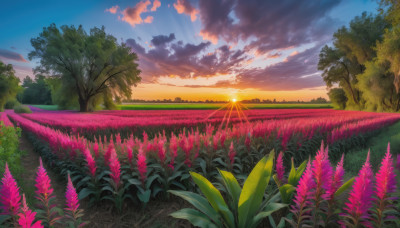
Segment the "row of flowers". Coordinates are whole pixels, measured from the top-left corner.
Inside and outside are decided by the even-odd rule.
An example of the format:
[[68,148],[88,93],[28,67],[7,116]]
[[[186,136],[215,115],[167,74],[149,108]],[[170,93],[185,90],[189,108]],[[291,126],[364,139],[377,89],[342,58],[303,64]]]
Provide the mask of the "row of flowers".
[[86,223],[82,220],[83,210],[79,209],[79,205],[78,196],[69,175],[68,176],[68,182],[65,195],[66,203],[63,211],[59,209],[55,202],[55,197],[54,190],[51,186],[51,181],[40,159],[40,165],[37,169],[35,183],[35,198],[36,202],[34,211],[27,206],[25,194],[21,194],[20,190],[6,163],[3,177],[0,186],[0,210],[2,217],[0,224],[1,227],[35,228],[46,227],[53,227],[57,224],[68,224],[69,227],[83,227]]
[[[128,198],[135,202],[147,203],[151,198],[168,197],[167,191],[171,189],[181,189],[186,190],[194,188],[187,173],[191,170],[200,172],[211,178],[216,178],[216,168],[227,169],[237,174],[247,175],[257,162],[266,152],[274,148],[278,150],[291,149],[295,151],[309,146],[309,154],[302,154],[307,158],[315,148],[309,145],[320,144],[315,140],[320,140],[321,135],[328,139],[332,131],[346,124],[341,131],[346,132],[341,139],[363,133],[360,129],[367,131],[376,130],[393,123],[399,119],[398,115],[388,115],[358,120],[351,118],[344,117],[336,119],[330,118],[320,118],[316,121],[303,119],[280,121],[268,121],[237,125],[233,128],[223,129],[216,129],[209,125],[202,134],[199,130],[192,130],[187,133],[183,132],[176,136],[172,134],[169,138],[164,134],[158,134],[151,141],[145,132],[142,140],[132,136],[127,139],[122,140],[119,134],[111,138],[98,138],[93,143],[82,137],[68,135],[31,121],[17,114],[9,113],[10,118],[22,128],[40,140],[37,144],[42,146],[44,141],[50,146],[49,154],[42,154],[44,160],[64,174],[67,170],[71,170],[82,198],[88,197],[95,202],[99,202],[103,200],[112,200],[120,211],[124,203]],[[80,164],[86,164],[85,168]],[[37,150],[43,151],[43,148]]]

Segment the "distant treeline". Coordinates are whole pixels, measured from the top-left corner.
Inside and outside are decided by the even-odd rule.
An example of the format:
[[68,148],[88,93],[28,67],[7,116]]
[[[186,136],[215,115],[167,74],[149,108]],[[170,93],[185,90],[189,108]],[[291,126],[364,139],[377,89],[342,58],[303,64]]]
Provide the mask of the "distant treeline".
[[[121,102],[126,103],[226,103],[230,101],[208,100],[200,100],[196,101],[190,100],[184,100],[179,97],[178,97],[174,99],[158,99],[152,100],[136,99],[124,100]],[[295,101],[285,101],[287,100],[278,101],[275,99],[269,100],[271,99],[262,100],[258,98],[251,99],[247,100],[240,100],[241,103],[256,103],[277,104],[282,104],[291,103],[289,104],[298,103],[305,103],[320,104],[329,103],[325,98],[319,97],[315,99],[313,99],[310,101],[303,101],[299,100]]]

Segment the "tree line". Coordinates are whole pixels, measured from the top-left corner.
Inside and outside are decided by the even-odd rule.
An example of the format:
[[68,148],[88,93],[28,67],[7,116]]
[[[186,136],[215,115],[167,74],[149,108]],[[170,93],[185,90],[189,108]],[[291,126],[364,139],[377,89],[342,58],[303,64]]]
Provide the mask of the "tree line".
[[322,76],[329,90],[328,94],[331,101],[334,106],[339,109],[398,112],[400,108],[400,15],[400,3],[394,0],[381,0],[379,13],[375,15],[364,13],[360,16],[355,17],[350,23],[348,27],[344,26],[336,31],[333,36],[333,44],[324,46],[321,51],[319,57],[318,69],[322,71]]

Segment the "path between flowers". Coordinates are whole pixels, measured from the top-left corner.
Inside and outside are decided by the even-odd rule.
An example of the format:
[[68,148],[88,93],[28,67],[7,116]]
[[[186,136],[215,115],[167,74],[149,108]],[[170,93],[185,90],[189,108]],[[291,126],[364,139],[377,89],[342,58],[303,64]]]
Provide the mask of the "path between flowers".
[[[99,228],[106,228],[127,227],[134,228],[155,227],[159,228],[166,227],[191,227],[190,224],[182,220],[176,220],[169,216],[169,214],[182,208],[189,207],[186,203],[179,199],[175,199],[168,202],[153,202],[144,209],[132,207],[127,208],[121,215],[114,213],[113,207],[105,206],[97,206],[89,208],[87,201],[80,202],[80,208],[84,209],[84,221],[90,221],[88,227]],[[35,202],[34,195],[35,187],[34,187],[37,168],[39,167],[39,155],[34,150],[32,145],[29,141],[25,134],[22,134],[20,141],[20,149],[26,152],[21,158],[22,166],[24,170],[22,174],[22,183],[19,183],[21,190],[26,194],[28,205],[33,207]],[[56,196],[56,202],[59,208],[63,209],[65,205],[65,200],[66,180],[62,180],[59,175],[55,173],[44,164],[45,167],[51,180],[51,185],[54,189],[54,192]],[[63,227],[61,224],[59,227]]]

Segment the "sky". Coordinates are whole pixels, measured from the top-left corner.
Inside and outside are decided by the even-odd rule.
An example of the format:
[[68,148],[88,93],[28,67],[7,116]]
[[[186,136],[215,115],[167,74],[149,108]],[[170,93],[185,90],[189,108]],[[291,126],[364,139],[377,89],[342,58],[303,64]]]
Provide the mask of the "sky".
[[105,26],[106,32],[116,37],[120,43],[125,43],[138,55],[142,81],[133,91],[132,99],[173,99],[178,96],[188,100],[227,100],[235,98],[240,100],[253,98],[285,100],[308,100],[319,97],[327,97],[327,91],[317,67],[319,52],[323,46],[332,44],[332,34],[341,26],[347,26],[354,17],[361,15],[364,11],[377,14],[378,3],[373,0],[190,0],[103,0],[71,0],[67,1],[49,0],[17,0],[3,2],[0,11],[0,61],[13,65],[18,77],[33,76],[32,68],[38,65],[37,60],[28,60],[28,53],[33,50],[29,40],[38,36],[43,29],[53,23],[57,25],[82,25],[88,32],[90,28]]

